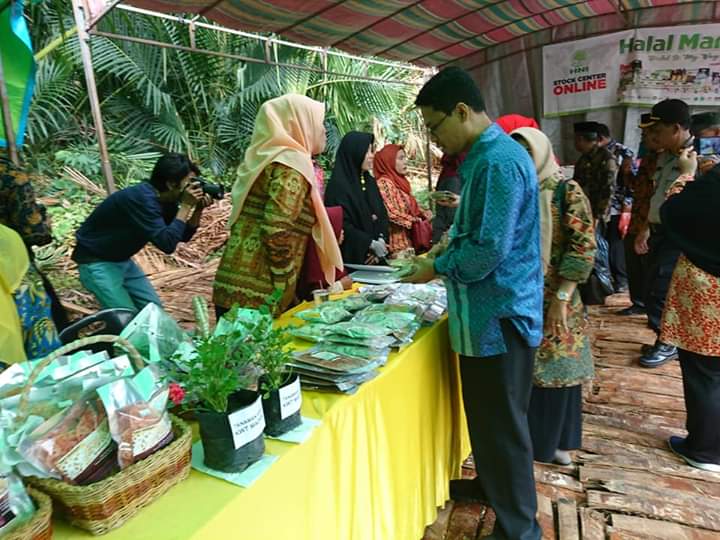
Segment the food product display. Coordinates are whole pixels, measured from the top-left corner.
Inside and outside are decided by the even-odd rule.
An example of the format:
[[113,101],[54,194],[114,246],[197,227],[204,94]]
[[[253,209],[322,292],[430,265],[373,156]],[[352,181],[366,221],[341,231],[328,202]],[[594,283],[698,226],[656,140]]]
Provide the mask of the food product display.
[[18,527],[32,517],[35,510],[33,503],[28,495],[22,482],[18,477],[12,474],[2,474],[0,477],[0,538]]
[[315,322],[327,324],[334,324],[342,321],[346,321],[352,317],[352,314],[341,305],[335,302],[327,302],[313,308],[299,312],[296,316],[301,319],[310,322]]
[[44,476],[61,479],[71,484],[87,484],[101,480],[114,472],[116,468],[115,457],[116,446],[110,434],[106,412],[101,402],[96,395],[92,394],[67,409],[57,414],[30,433],[20,444],[19,449],[24,458]]

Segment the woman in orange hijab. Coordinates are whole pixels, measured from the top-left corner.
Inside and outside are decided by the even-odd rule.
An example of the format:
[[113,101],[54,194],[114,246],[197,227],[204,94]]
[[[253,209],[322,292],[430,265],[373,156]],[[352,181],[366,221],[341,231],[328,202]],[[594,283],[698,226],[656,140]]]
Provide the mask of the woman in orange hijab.
[[411,233],[414,222],[432,218],[431,214],[421,209],[412,193],[410,182],[406,179],[407,167],[406,154],[402,146],[394,144],[389,144],[375,154],[373,170],[376,181],[388,213],[390,224],[390,233],[389,249],[391,257],[396,257],[402,252],[413,247]]
[[215,278],[213,297],[217,315],[221,316],[235,304],[252,308],[264,304],[268,296],[278,289],[282,292],[281,300],[275,308],[275,315],[285,310],[293,303],[309,237],[314,240],[322,273],[330,284],[335,282],[336,270],[342,270],[343,264],[338,244],[318,187],[311,156],[321,153],[325,147],[324,104],[294,93],[263,102],[256,119],[251,143],[246,151],[243,163],[238,167],[232,192],[233,208],[229,221],[230,235]]

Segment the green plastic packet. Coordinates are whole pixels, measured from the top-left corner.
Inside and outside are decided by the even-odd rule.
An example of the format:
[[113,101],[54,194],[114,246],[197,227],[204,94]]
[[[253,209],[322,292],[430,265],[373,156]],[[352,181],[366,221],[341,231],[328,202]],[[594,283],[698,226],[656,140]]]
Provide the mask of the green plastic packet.
[[342,321],[346,321],[352,317],[352,314],[341,305],[335,302],[328,302],[314,308],[302,311],[296,314],[297,318],[310,322],[328,324],[334,324]]
[[166,313],[157,305],[149,302],[123,330],[119,336],[130,342],[149,363],[155,363],[170,359],[181,343],[190,341],[190,337],[171,316]]
[[7,534],[29,520],[33,515],[35,511],[35,506],[27,493],[21,480],[15,474],[4,474],[0,473],[0,538]]

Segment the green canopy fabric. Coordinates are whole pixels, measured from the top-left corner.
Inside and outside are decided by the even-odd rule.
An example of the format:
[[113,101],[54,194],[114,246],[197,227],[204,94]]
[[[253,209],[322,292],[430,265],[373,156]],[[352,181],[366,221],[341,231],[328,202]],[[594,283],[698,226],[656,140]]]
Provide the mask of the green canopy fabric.
[[[9,4],[0,14],[0,51],[4,72],[16,142],[19,147],[23,144],[27,118],[34,87],[35,71],[36,67],[28,28],[23,15],[23,0],[17,0]],[[0,122],[0,146],[7,147],[4,124]]]

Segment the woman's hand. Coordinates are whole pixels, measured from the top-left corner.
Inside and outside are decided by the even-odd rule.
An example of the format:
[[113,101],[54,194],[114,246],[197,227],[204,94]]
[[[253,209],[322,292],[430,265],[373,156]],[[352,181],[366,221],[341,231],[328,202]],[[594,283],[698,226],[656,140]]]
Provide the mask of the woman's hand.
[[637,255],[643,255],[647,254],[649,250],[648,241],[650,234],[649,228],[644,229],[644,230],[637,234],[636,239],[635,237],[634,248]]
[[365,264],[370,265],[374,265],[379,263],[379,258],[373,254],[371,252],[367,257],[365,261]]
[[556,336],[562,336],[570,332],[567,319],[568,302],[553,298],[547,313],[545,320],[545,329],[546,333]]
[[698,165],[697,153],[691,146],[680,151],[678,158],[678,165],[681,175],[695,175]]

